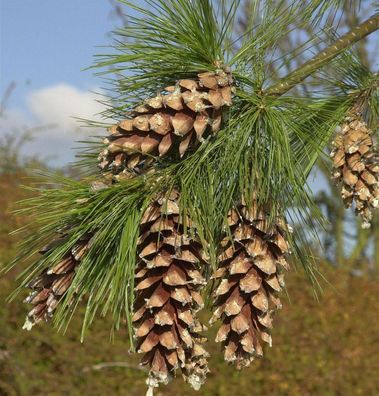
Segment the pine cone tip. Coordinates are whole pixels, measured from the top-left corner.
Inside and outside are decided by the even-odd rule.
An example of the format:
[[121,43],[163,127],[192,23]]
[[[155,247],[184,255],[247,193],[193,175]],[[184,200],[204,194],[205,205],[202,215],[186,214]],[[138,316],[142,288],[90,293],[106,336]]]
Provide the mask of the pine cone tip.
[[35,324],[35,322],[31,320],[29,316],[27,316],[25,320],[25,322],[22,328],[24,330],[31,331],[32,329]]

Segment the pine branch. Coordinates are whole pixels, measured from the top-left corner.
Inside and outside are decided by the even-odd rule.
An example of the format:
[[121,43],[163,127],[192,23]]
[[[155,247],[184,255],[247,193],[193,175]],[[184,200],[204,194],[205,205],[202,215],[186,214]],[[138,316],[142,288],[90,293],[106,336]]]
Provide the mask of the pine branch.
[[278,96],[283,95],[295,86],[303,81],[315,71],[320,68],[333,59],[346,49],[364,38],[379,29],[379,14],[376,14],[340,38],[314,57],[282,79],[277,83],[267,89],[266,94]]
[[[185,85],[201,71],[217,72],[219,61],[235,65],[234,83],[237,88],[233,103],[221,118],[226,120],[199,144],[183,151],[184,156],[170,155],[154,163],[155,171],[120,182],[100,191],[92,191],[86,183],[62,182],[64,188],[42,189],[40,196],[26,203],[42,224],[40,235],[32,235],[27,241],[21,259],[29,260],[37,246],[49,241],[51,235],[67,226],[68,240],[25,270],[22,285],[26,286],[35,275],[58,263],[67,252],[71,255],[77,241],[84,235],[95,234],[88,251],[75,271],[75,277],[54,315],[54,322],[61,330],[65,329],[80,301],[86,299],[87,307],[85,313],[82,337],[96,315],[112,314],[114,329],[118,329],[126,318],[132,342],[133,331],[130,319],[134,304],[134,281],[141,217],[157,193],[176,189],[180,190],[179,215],[196,223],[196,231],[212,264],[216,266],[220,241],[224,236],[224,227],[229,209],[242,198],[251,203],[256,194],[258,203],[273,202],[283,212],[287,211],[292,223],[321,223],[321,214],[313,204],[305,180],[314,163],[350,105],[348,96],[296,98],[281,95],[339,54],[350,45],[379,27],[378,16],[356,28],[338,42],[289,75],[278,87],[274,86],[266,92],[274,96],[268,100],[258,90],[266,79],[266,61],[272,48],[289,33],[291,22],[301,11],[300,6],[295,7],[292,14],[281,8],[273,15],[268,6],[259,30],[251,30],[257,40],[246,39],[246,44],[234,58],[234,63],[221,58],[226,51],[224,43],[229,43],[234,37],[229,31],[237,14],[238,0],[232,0],[232,11],[222,20],[220,14],[213,9],[211,0],[146,0],[153,10],[122,0],[140,15],[131,17],[131,24],[119,30],[120,38],[115,47],[121,53],[101,56],[98,66],[107,67],[117,75],[112,87],[114,95],[110,105],[111,112],[121,117],[148,98],[156,98],[162,87],[171,86],[180,78]],[[295,234],[294,251],[312,280],[317,284],[307,253],[300,249],[306,242],[308,236],[299,231]],[[124,127],[129,121],[131,135],[146,138],[136,128],[129,113]],[[120,125],[112,127],[117,132],[123,131],[121,137],[116,133],[107,144],[121,138],[131,142]],[[160,103],[155,110],[148,109],[149,113],[165,112]],[[216,107],[207,119],[219,118]],[[173,108],[165,114],[172,120],[176,113]],[[200,92],[210,99],[209,90],[202,88]],[[167,100],[170,90],[159,98]],[[188,103],[180,96],[181,107]],[[147,132],[155,136],[149,123]],[[90,161],[90,154],[84,153]]]

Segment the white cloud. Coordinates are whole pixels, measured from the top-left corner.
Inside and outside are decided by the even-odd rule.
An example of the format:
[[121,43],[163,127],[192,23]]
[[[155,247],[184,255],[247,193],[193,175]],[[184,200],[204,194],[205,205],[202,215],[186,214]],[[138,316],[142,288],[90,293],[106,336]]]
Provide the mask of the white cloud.
[[64,83],[44,88],[30,93],[27,98],[27,105],[31,112],[37,119],[40,124],[52,124],[57,125],[67,133],[74,133],[81,126],[74,117],[94,120],[99,120],[98,114],[105,108],[95,100],[100,98],[94,93],[80,90],[74,87]]
[[19,134],[27,130],[32,130],[34,139],[24,149],[30,154],[37,154],[44,158],[52,158],[51,164],[60,165],[72,161],[75,155],[73,148],[78,146],[77,140],[85,140],[87,136],[92,136],[100,133],[92,128],[85,127],[74,117],[96,121],[101,121],[100,113],[105,107],[98,102],[100,96],[92,92],[81,90],[71,85],[61,83],[30,92],[26,98],[26,112],[19,109],[9,109],[0,120],[0,136],[10,132]]

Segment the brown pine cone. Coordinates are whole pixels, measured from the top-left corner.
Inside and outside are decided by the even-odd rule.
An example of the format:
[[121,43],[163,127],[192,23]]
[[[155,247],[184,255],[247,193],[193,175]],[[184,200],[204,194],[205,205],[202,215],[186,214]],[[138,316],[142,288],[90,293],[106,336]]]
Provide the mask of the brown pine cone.
[[232,78],[229,70],[225,71],[221,69],[216,72],[199,73],[196,79],[187,79],[179,80],[175,86],[168,87],[157,96],[146,100],[144,104],[135,108],[131,117],[110,128],[111,135],[103,141],[108,146],[99,154],[99,167],[105,172],[110,172],[116,177],[130,177],[135,173],[144,172],[149,169],[154,157],[175,154],[183,156],[189,147],[201,141],[210,133],[214,134],[220,131],[224,108],[232,105]]
[[[59,302],[64,296],[68,289],[71,285],[75,275],[75,269],[80,263],[84,255],[88,250],[90,246],[91,235],[88,235],[81,238],[78,242],[57,264],[50,268],[45,270],[32,281],[28,286],[32,291],[30,295],[25,299],[25,302],[34,305],[27,315],[23,328],[29,330],[37,323],[43,319],[46,321],[51,318]],[[65,235],[53,241],[40,251],[41,254],[46,254],[55,248],[66,240],[66,236]]]
[[[70,251],[67,252],[60,262],[50,268],[44,270],[26,286],[33,290],[24,302],[35,306],[28,314],[23,328],[29,330],[37,323],[43,319],[46,321],[51,318],[59,302],[64,296],[71,285],[73,281],[77,267],[90,247],[91,241],[94,237],[94,233],[82,236]],[[60,236],[44,247],[40,250],[40,254],[47,254],[67,241],[68,237],[67,231],[71,228],[66,226],[65,230],[59,232]],[[103,179],[92,182],[90,186],[90,191],[94,192],[108,188],[113,181],[106,178],[101,178]],[[89,199],[85,198],[84,200],[77,200],[78,204],[85,202]]]
[[238,369],[249,366],[254,357],[263,355],[261,340],[271,345],[272,314],[276,310],[281,308],[281,303],[277,295],[284,286],[282,269],[290,269],[285,258],[290,249],[284,235],[290,230],[283,220],[278,219],[274,222],[269,223],[268,214],[263,211],[253,207],[249,209],[244,205],[240,205],[231,211],[228,218],[231,236],[226,237],[223,241],[219,267],[212,278],[221,280],[218,287],[215,291],[215,307],[211,323],[221,319],[221,325],[216,337],[216,342],[222,342],[225,360],[236,364]]
[[138,244],[139,258],[136,273],[136,289],[135,312],[133,317],[137,352],[144,354],[141,364],[149,366],[150,370],[147,383],[151,389],[162,383],[166,384],[175,373],[176,369],[181,368],[185,379],[197,389],[204,381],[208,370],[206,362],[207,354],[200,344],[204,341],[198,332],[204,329],[196,317],[196,312],[203,307],[203,300],[198,291],[205,281],[199,270],[199,264],[203,264],[201,245],[193,234],[193,227],[188,220],[185,225],[191,228],[189,235],[184,228],[179,216],[178,193],[174,192],[167,198],[160,197],[149,206],[141,221],[141,233]]
[[360,113],[352,110],[350,114],[346,117],[341,127],[337,128],[337,135],[333,143],[334,148],[331,153],[333,164],[332,177],[338,184],[342,185],[341,194],[344,203],[346,207],[350,207],[354,201],[356,214],[361,216],[363,221],[362,228],[369,228],[373,215],[372,211],[378,208],[379,204],[379,155],[375,150],[373,144],[372,133],[368,128]]

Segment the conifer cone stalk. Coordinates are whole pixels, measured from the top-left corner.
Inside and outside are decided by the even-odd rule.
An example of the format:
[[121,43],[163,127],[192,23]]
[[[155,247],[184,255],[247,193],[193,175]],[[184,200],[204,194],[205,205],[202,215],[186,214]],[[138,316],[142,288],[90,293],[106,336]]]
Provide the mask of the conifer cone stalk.
[[379,204],[379,157],[378,153],[374,148],[372,134],[359,111],[353,109],[345,119],[342,125],[337,128],[337,134],[333,143],[334,148],[331,153],[333,164],[332,177],[338,185],[342,185],[341,194],[344,203],[346,207],[350,207],[354,201],[356,214],[362,218],[362,228],[369,228],[373,215],[373,210],[378,208]]
[[197,390],[204,382],[208,371],[207,354],[202,345],[205,340],[198,332],[205,330],[196,317],[196,312],[204,306],[199,290],[206,282],[199,270],[199,265],[204,263],[200,244],[197,239],[190,221],[186,218],[186,230],[179,216],[178,193],[174,191],[169,197],[161,197],[155,200],[146,211],[141,222],[141,234],[138,242],[139,260],[136,271],[136,296],[133,322],[135,329],[136,347],[137,353],[143,353],[141,364],[150,368],[147,384],[152,389],[162,383],[166,385],[179,367],[181,369],[185,380]]
[[199,73],[195,79],[183,79],[178,81],[175,86],[166,87],[162,92],[155,97],[148,99],[141,105],[136,107],[129,118],[124,120],[110,128],[110,135],[104,141],[107,147],[99,154],[99,166],[104,172],[113,174],[115,179],[132,177],[136,173],[146,172],[150,167],[155,156],[178,155],[183,156],[189,148],[204,140],[207,135],[216,133],[220,130],[225,108],[232,105],[232,79],[229,69],[225,67],[213,72]]
[[278,218],[273,222],[269,222],[267,213],[255,204],[250,208],[242,204],[230,211],[228,218],[231,236],[226,237],[222,243],[222,252],[219,258],[220,264],[212,279],[221,280],[218,287],[215,291],[215,308],[211,320],[211,324],[221,319],[221,324],[216,337],[216,342],[221,342],[224,350],[224,357],[227,362],[235,363],[238,369],[249,366],[255,357],[263,355],[261,340],[271,345],[272,342],[270,332],[273,320],[273,312],[282,306],[277,294],[284,288],[283,269],[290,269],[285,256],[289,253],[289,246],[286,240],[286,235],[290,230],[283,219]]
[[[46,269],[28,284],[28,287],[33,290],[24,302],[34,305],[27,315],[25,323],[23,328],[29,330],[36,324],[42,320],[48,321],[52,316],[59,302],[64,296],[71,285],[75,275],[75,270],[90,247],[91,235],[87,235],[82,237],[72,249],[66,253],[62,259],[55,265],[48,269]],[[41,254],[48,254],[67,239],[67,235],[64,235],[54,240],[40,251]]]

